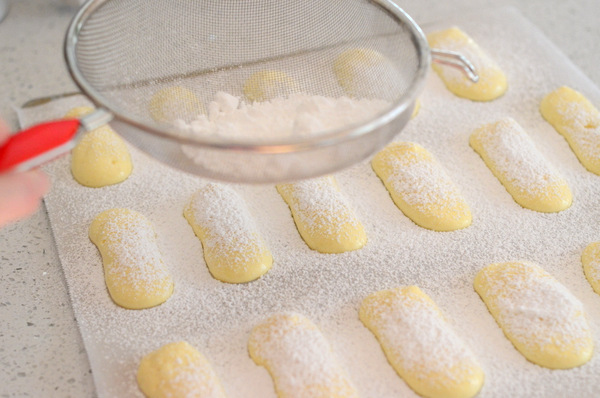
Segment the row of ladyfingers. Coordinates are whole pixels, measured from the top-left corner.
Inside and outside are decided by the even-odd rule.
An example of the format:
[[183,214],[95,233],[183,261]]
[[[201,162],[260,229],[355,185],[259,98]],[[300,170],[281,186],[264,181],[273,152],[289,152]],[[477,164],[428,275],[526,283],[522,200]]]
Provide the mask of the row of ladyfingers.
[[[477,394],[484,383],[485,373],[475,355],[455,332],[433,300],[415,285],[375,292],[363,299],[359,312],[359,318],[378,340],[390,364],[408,385],[421,396],[433,398],[469,398]],[[583,306],[568,290],[538,265],[527,262],[492,263],[475,276],[474,287],[507,337],[523,356],[535,364],[554,369],[565,369],[583,365],[592,355],[594,343]],[[275,390],[280,398],[358,398],[359,393],[338,361],[326,338],[310,320],[297,313],[278,313],[267,318],[250,332],[248,347],[250,356],[257,365],[266,367],[272,378]],[[225,397],[224,389],[208,361],[193,347],[184,341],[168,344],[145,356],[139,365],[137,378],[140,388],[148,397],[157,398],[174,396]],[[596,263],[600,265],[600,257],[595,258]]]

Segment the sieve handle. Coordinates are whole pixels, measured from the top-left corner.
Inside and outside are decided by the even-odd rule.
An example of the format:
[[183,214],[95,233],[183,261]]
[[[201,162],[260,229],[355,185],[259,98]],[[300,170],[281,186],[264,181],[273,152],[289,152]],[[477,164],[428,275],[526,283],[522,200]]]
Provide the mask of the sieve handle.
[[54,158],[67,152],[74,147],[76,138],[81,122],[76,119],[70,119],[43,123],[22,131],[13,135],[6,141],[0,144],[0,173],[25,171],[36,167]]
[[433,62],[454,67],[461,70],[473,83],[477,83],[479,79],[478,73],[471,62],[463,55],[457,52],[446,50],[435,49],[431,49],[432,60]]

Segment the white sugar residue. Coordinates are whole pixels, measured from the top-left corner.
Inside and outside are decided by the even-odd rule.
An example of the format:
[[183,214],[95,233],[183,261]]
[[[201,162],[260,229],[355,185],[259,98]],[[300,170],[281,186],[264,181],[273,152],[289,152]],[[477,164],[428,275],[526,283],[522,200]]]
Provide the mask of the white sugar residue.
[[301,181],[293,184],[289,187],[293,193],[294,201],[296,208],[296,215],[301,223],[307,226],[309,230],[315,232],[322,231],[326,234],[333,234],[337,231],[341,231],[340,226],[347,225],[357,227],[361,224],[355,216],[346,197],[337,188],[335,181],[332,177],[326,177]]
[[557,171],[536,147],[534,143],[518,123],[511,118],[506,118],[496,124],[494,129],[481,130],[475,133],[481,141],[483,147],[498,173],[519,189],[530,194],[542,194],[547,193],[549,187],[557,186],[563,181]]
[[236,139],[274,140],[285,139],[291,137],[303,137],[317,134],[367,121],[390,107],[390,103],[384,100],[364,99],[352,99],[347,97],[333,98],[316,95],[300,94],[291,94],[287,97],[278,97],[269,101],[248,103],[243,101],[239,98],[224,92],[218,92],[208,108],[208,115],[199,115],[197,119],[188,124],[180,120],[176,122],[177,127],[195,136],[213,136]]
[[396,159],[390,160],[394,172],[390,177],[393,189],[401,194],[403,200],[408,204],[422,211],[428,211],[431,205],[440,205],[446,208],[456,208],[463,200],[456,186],[450,178],[444,168],[437,163],[407,156],[401,159]]
[[392,349],[392,353],[399,358],[404,368],[409,372],[414,372],[425,376],[439,374],[449,378],[434,377],[429,379],[432,383],[452,382],[452,377],[467,374],[479,366],[475,356],[457,335],[434,307],[419,299],[415,299],[403,294],[394,294],[382,299],[381,306],[371,309],[377,313],[373,318],[381,340],[385,342],[386,346]]
[[532,346],[541,348],[547,345],[554,345],[568,347],[576,347],[585,343],[589,333],[589,327],[584,312],[583,305],[571,292],[549,275],[541,275],[534,270],[535,265],[527,262],[517,265],[520,269],[513,274],[497,278],[485,277],[486,285],[490,287],[486,295],[496,298],[499,320],[506,332],[514,336],[520,341]]
[[165,280],[170,277],[167,269],[163,262],[162,257],[157,245],[154,229],[147,219],[135,213],[113,212],[114,216],[108,219],[104,224],[102,230],[102,235],[114,260],[106,270],[107,277],[115,278],[118,282],[126,280],[128,284],[116,284],[122,289],[128,289],[132,285],[136,291],[142,291],[162,288]]
[[268,320],[252,332],[250,344],[255,348],[258,356],[262,359],[276,381],[277,387],[283,396],[294,396],[302,391],[307,392],[312,388],[320,386],[330,391],[339,387],[340,377],[344,377],[328,342],[318,328],[299,314],[286,313],[274,315],[278,319],[274,322]]
[[[207,363],[196,361],[190,361],[187,357],[185,362],[180,358],[176,358],[177,371],[171,373],[172,377],[168,383],[175,386],[193,386],[193,388],[187,388],[184,395],[177,395],[177,398],[223,398],[224,395],[220,386],[215,380],[214,372]],[[182,392],[179,387],[178,392]]]
[[[245,202],[234,189],[227,185],[210,183],[195,193],[189,204],[192,211],[195,223],[203,228],[206,232],[206,237],[203,242],[205,250],[244,253],[250,256],[259,254],[262,240],[256,224],[249,212]],[[245,261],[243,256],[230,256],[231,260],[241,262]]]
[[572,102],[564,103],[564,102],[557,107],[560,111],[566,122],[564,127],[574,144],[578,147],[586,150],[586,156],[592,159],[596,158],[600,158],[600,112],[595,112],[591,113],[581,104],[577,102]]

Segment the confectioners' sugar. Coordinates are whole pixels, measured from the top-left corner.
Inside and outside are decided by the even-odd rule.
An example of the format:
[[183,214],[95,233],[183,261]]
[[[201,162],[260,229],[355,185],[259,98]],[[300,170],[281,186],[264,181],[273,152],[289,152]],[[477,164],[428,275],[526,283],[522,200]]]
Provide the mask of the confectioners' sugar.
[[495,263],[487,266],[480,271],[474,279],[474,286],[492,314],[502,328],[507,337],[526,358],[539,365],[553,369],[567,369],[582,365],[589,361],[594,347],[593,338],[582,303],[550,275],[537,265],[527,261]]
[[464,366],[465,359],[475,362],[474,356],[465,346],[458,336],[449,329],[436,309],[426,305],[421,301],[413,301],[407,296],[397,295],[387,299],[397,301],[392,304],[387,302],[388,306],[393,305],[394,311],[381,316],[377,317],[376,326],[380,331],[382,339],[392,342],[391,346],[397,348],[399,356],[402,360],[402,365],[410,371],[423,371],[423,365],[427,364],[426,373],[437,373],[446,371],[454,366]]
[[584,313],[583,305],[573,295],[569,290],[552,278],[545,275],[541,277],[535,272],[527,270],[533,265],[524,262],[521,266],[525,270],[518,272],[514,275],[496,279],[485,276],[484,281],[489,290],[486,294],[496,298],[499,317],[507,332],[528,344],[540,347],[550,344],[567,346],[580,344],[582,339],[589,335],[589,328],[585,317],[580,315]]
[[[256,251],[257,247],[250,244],[260,236],[255,222],[251,217],[243,200],[231,187],[224,185],[209,184],[209,189],[202,189],[196,193],[189,204],[196,223],[203,226],[208,232],[204,241],[204,245],[211,250],[231,250],[225,248],[233,242],[239,247]],[[242,258],[232,258],[238,261]]]
[[[275,398],[273,383],[267,371],[253,363],[248,354],[247,341],[253,327],[275,312],[290,311],[300,313],[316,323],[362,398],[417,397],[394,372],[372,334],[358,321],[359,302],[375,291],[415,283],[438,304],[452,328],[472,350],[487,375],[479,398],[575,396],[596,397],[600,355],[575,370],[553,371],[529,363],[510,344],[473,289],[473,277],[484,266],[493,262],[526,259],[537,262],[580,300],[588,313],[595,341],[599,341],[600,297],[591,289],[581,270],[581,252],[588,243],[600,240],[598,229],[600,188],[599,177],[583,168],[565,141],[539,114],[540,99],[562,83],[583,89],[592,103],[600,104],[600,91],[564,58],[536,28],[514,11],[496,10],[454,18],[425,30],[460,24],[501,62],[511,83],[505,95],[491,102],[473,102],[451,95],[435,74],[429,73],[420,111],[397,138],[417,142],[434,154],[463,193],[473,213],[473,225],[459,231],[437,232],[418,227],[400,212],[367,161],[335,175],[339,188],[363,225],[370,240],[362,249],[339,254],[322,254],[308,248],[299,235],[288,207],[273,186],[232,186],[245,201],[275,259],[275,266],[259,280],[245,284],[226,284],[214,279],[202,262],[202,246],[181,213],[193,194],[207,181],[164,167],[131,148],[134,171],[125,182],[97,190],[80,186],[71,177],[68,158],[59,159],[46,168],[54,181],[46,203],[70,296],[92,368],[98,397],[142,397],[134,379],[139,359],[157,347],[173,341],[186,340],[203,353],[212,364],[230,398]],[[87,227],[98,212],[115,207],[126,207],[143,213],[155,227],[158,245],[176,285],[171,299],[157,307],[137,312],[116,307],[107,294],[99,253],[87,237]],[[523,126],[540,151],[569,182],[574,196],[573,206],[559,213],[539,213],[517,206],[468,144],[469,134],[482,124],[495,121],[510,115]],[[73,103],[55,101],[44,113],[39,109],[23,115],[30,122],[61,116]]]
[[299,232],[309,247],[323,253],[339,253],[359,249],[366,243],[367,239],[363,226],[356,216],[348,201],[339,190],[335,180],[332,176],[327,176],[298,182],[290,184],[281,184],[277,186],[277,190],[288,204]]
[[171,296],[173,289],[173,282],[157,246],[155,234],[151,224],[142,214],[123,208],[116,208],[102,212],[94,218],[89,229],[89,237],[96,245],[102,255],[106,285],[114,302],[124,308],[137,309],[145,309],[161,304]]
[[359,314],[361,321],[374,333],[386,354],[387,359],[402,378],[420,395],[433,398],[446,397],[450,396],[468,398],[472,397],[481,389],[485,376],[475,357],[448,325],[442,314],[433,301],[416,286],[409,286],[388,290],[383,290],[372,294],[363,300]]
[[185,341],[181,341],[167,344],[145,355],[140,362],[137,373],[137,381],[140,388],[148,397],[165,398],[222,398],[226,397],[218,378],[210,364],[203,355]]
[[223,282],[234,283],[242,283],[251,281],[261,276],[270,269],[273,262],[272,256],[265,244],[261,235],[242,198],[230,187],[223,184],[210,184],[206,185],[194,194],[190,202],[184,210],[184,215],[203,244],[204,258],[212,275]]
[[106,274],[116,278],[130,278],[135,286],[145,285],[157,283],[169,275],[166,267],[157,267],[156,264],[164,264],[156,242],[156,237],[152,227],[147,221],[127,213],[117,213],[104,224],[102,233],[106,241],[102,244],[109,245],[111,254],[115,261]]
[[300,315],[291,313],[283,313],[274,316],[254,328],[249,339],[249,351],[255,362],[268,368],[273,378],[280,397],[317,397],[350,398],[357,397],[356,392],[337,362],[326,339],[312,322]]
[[519,189],[537,194],[545,194],[548,187],[563,181],[552,165],[536,148],[534,143],[529,138],[526,132],[510,117],[497,123],[493,131],[487,130],[480,130],[474,134],[481,142],[484,150],[489,154],[489,158],[497,171]]
[[572,149],[581,162],[587,169],[596,174],[600,174],[600,111],[581,93],[567,86],[562,86],[543,97],[540,106],[540,111],[543,116],[569,143]]
[[330,232],[334,232],[341,223],[348,223],[355,227],[360,224],[356,218],[348,218],[347,214],[350,204],[344,196],[329,179],[325,179],[317,178],[294,183],[291,188],[297,204],[298,214],[300,221],[307,226],[311,233],[315,233],[319,230],[324,229]]
[[419,208],[423,208],[436,203],[447,202],[450,207],[463,199],[443,168],[436,167],[436,164],[427,162],[423,163],[409,160],[406,162],[397,161],[398,165],[393,167],[398,171],[392,177],[392,183],[397,191],[403,193],[403,197],[406,202]]
[[388,101],[371,99],[352,99],[347,97],[335,98],[297,93],[284,97],[274,98],[268,101],[247,103],[227,93],[219,92],[209,105],[208,115],[199,115],[197,119],[189,123],[178,121],[177,126],[197,136],[216,136],[225,138],[261,140],[268,139],[280,139],[317,134],[328,131],[366,121],[390,107]]
[[586,148],[590,153],[589,157],[600,157],[600,113],[595,113],[591,114],[582,104],[575,102],[568,102],[562,107],[560,113],[568,123],[566,127],[570,135],[577,145]]

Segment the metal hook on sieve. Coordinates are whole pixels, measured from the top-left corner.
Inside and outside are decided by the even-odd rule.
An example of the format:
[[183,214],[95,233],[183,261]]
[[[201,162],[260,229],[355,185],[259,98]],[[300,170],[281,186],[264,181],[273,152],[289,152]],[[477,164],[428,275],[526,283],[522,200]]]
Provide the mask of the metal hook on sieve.
[[463,71],[472,82],[475,83],[479,81],[479,77],[473,65],[466,57],[459,53],[452,51],[433,49],[431,49],[432,60],[433,62],[457,68]]

